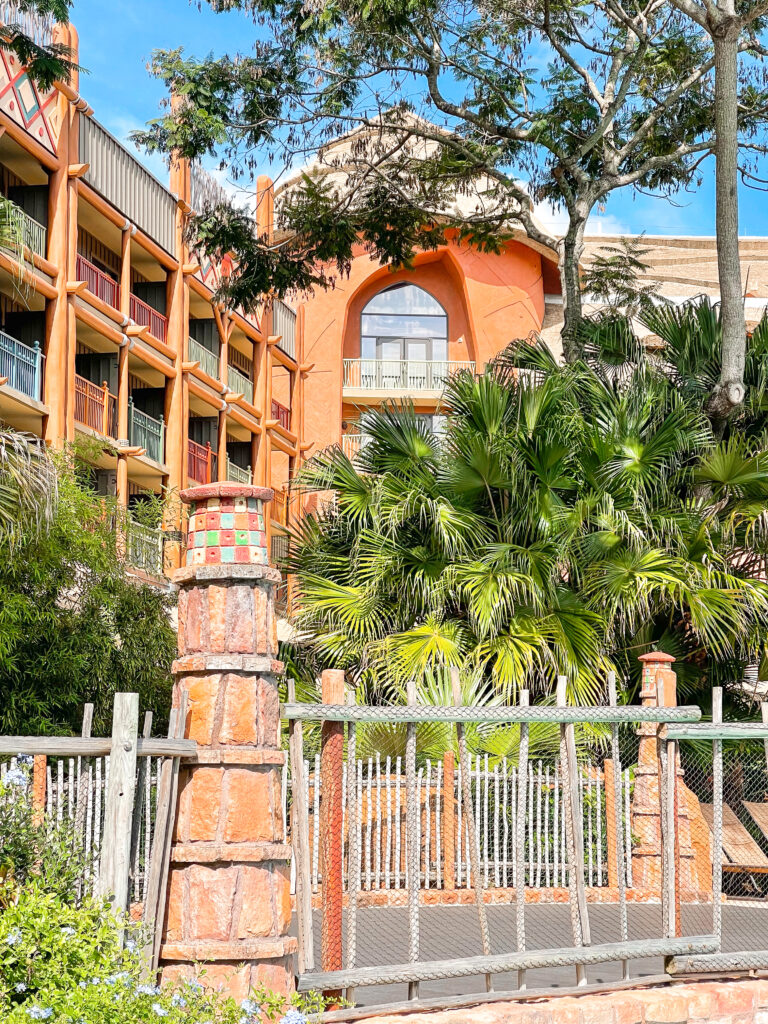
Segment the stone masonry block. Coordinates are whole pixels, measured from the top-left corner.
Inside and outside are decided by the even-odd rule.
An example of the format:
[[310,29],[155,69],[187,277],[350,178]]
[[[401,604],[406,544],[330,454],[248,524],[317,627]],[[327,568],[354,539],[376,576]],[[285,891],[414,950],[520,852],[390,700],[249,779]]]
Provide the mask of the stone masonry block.
[[282,863],[272,865],[272,880],[274,892],[277,934],[287,934],[291,921],[290,869],[288,864]]
[[745,985],[737,982],[714,985],[714,991],[717,1012],[723,1015],[728,1014],[734,1016],[738,1014],[751,1013],[754,1007],[756,993],[751,985]]
[[221,804],[222,786],[224,772],[222,768],[200,766],[196,769],[187,788],[188,792],[189,810],[187,835],[183,838],[187,841],[209,841],[217,839]]
[[182,912],[184,897],[185,873],[183,869],[172,866],[169,873],[166,900],[165,935],[167,941],[178,941],[182,939]]
[[261,677],[258,684],[258,745],[267,748],[280,748],[280,717],[278,688],[274,679]]
[[185,735],[203,745],[210,745],[213,740],[214,720],[220,680],[220,676],[216,674],[208,674],[200,677],[191,676],[187,677],[180,683],[176,684],[177,688],[182,685],[187,692],[187,711]]
[[259,711],[259,680],[251,676],[243,676],[228,674],[225,679],[224,709],[219,734],[219,742],[227,744],[260,744],[257,722]]
[[687,1001],[684,996],[674,994],[666,990],[655,990],[651,991],[638,993],[638,999],[642,1001],[645,1007],[645,1018],[646,1024],[685,1024],[688,1020],[688,1010]]
[[238,866],[223,867],[210,867],[198,864],[186,868],[189,885],[189,894],[184,913],[184,940],[199,939],[225,940],[230,937],[234,902],[238,876]]
[[240,909],[234,935],[239,939],[246,939],[256,937],[263,937],[275,934],[275,915],[270,868],[259,865],[243,865],[240,870],[241,875],[238,890]]
[[238,653],[254,653],[254,591],[249,585],[232,585],[227,588],[226,613],[226,648],[229,652]]
[[279,779],[278,773],[272,768],[255,767],[251,768],[229,768],[226,773],[226,797],[223,839],[228,842],[262,842],[277,841],[281,834],[275,810],[281,803],[274,804],[274,778]]
[[219,653],[227,650],[227,620],[226,611],[228,587],[223,585],[217,585],[211,584],[206,589],[208,608],[208,642],[207,651],[214,653]]

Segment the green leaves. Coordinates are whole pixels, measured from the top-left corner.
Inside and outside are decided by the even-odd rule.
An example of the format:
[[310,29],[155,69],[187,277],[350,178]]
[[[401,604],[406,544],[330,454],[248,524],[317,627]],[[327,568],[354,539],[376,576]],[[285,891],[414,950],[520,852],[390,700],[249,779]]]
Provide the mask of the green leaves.
[[[622,341],[603,359],[604,346],[596,343],[588,362],[559,367],[542,344],[517,343],[477,377],[461,373],[449,381],[443,399],[449,422],[444,437],[431,437],[411,407],[365,412],[365,431],[373,438],[352,464],[331,449],[302,470],[301,487],[336,488],[336,507],[306,521],[293,547],[292,565],[302,597],[296,627],[306,639],[308,660],[345,667],[364,695],[395,701],[406,679],[438,678],[452,664],[507,701],[523,686],[547,700],[557,675],[565,672],[577,700],[598,700],[607,669],[617,667],[629,677],[637,655],[661,640],[679,655],[689,687],[699,678],[730,676],[765,643],[766,587],[760,580],[768,557],[768,456],[764,436],[737,430],[747,419],[733,421],[730,435],[716,442],[702,407],[707,395],[685,381],[697,349],[707,349],[717,330],[711,308],[693,308],[656,321],[671,330],[665,372],[646,358],[627,325],[608,320],[607,330]],[[591,321],[584,329],[602,334],[601,324]],[[708,337],[694,336],[697,323]]]

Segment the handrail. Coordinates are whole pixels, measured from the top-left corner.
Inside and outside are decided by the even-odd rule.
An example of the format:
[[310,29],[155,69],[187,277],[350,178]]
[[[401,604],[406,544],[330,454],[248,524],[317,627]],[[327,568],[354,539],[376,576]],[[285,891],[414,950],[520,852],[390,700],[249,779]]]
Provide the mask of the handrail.
[[129,400],[128,419],[128,436],[131,444],[145,449],[148,457],[159,463],[164,462],[164,448],[165,424],[162,416],[159,420],[136,408],[132,398]]
[[271,404],[271,418],[275,420],[286,430],[290,431],[291,417],[291,410],[273,398]]
[[344,359],[343,387],[365,390],[401,390],[412,391],[441,390],[447,381],[453,374],[463,370],[475,371],[474,361],[448,360],[400,360],[378,359]]
[[190,361],[198,362],[201,368],[209,377],[218,382],[220,379],[220,354],[212,351],[207,348],[194,338],[189,335],[188,342],[188,354]]
[[101,386],[75,374],[75,402],[74,417],[77,422],[87,426],[105,436],[116,437],[117,429],[117,398],[110,393],[106,382]]
[[132,293],[130,299],[130,316],[138,325],[147,327],[152,335],[160,341],[165,342],[167,335],[167,317]]
[[29,250],[45,259],[47,254],[47,227],[39,222],[29,214],[19,205],[10,200],[16,208],[16,212],[20,215],[22,223],[21,231],[23,243]]
[[44,357],[37,342],[32,348],[0,330],[0,377],[5,377],[9,386],[35,400],[42,400],[42,390]]
[[651,722],[656,723],[693,723],[701,720],[701,709],[695,706],[661,707],[599,705],[595,706],[564,706],[547,705],[490,707],[418,705],[396,705],[382,706],[285,703],[281,705],[281,716],[288,720],[316,720],[342,722],[390,722],[394,723],[451,722],[580,724],[584,722],[617,723]]
[[76,256],[76,276],[78,280],[86,282],[89,291],[108,305],[116,309],[120,307],[120,284],[79,253]]
[[227,456],[226,465],[226,479],[229,481],[251,485],[253,480],[251,467],[244,468],[237,465]]
[[254,382],[244,374],[231,364],[229,364],[227,370],[228,374],[227,381],[228,388],[232,392],[242,393],[245,399],[252,405],[254,401]]
[[126,529],[127,543],[127,549],[126,554],[128,563],[136,568],[140,568],[156,576],[163,576],[163,530],[147,526],[129,518]]
[[297,316],[296,312],[279,299],[275,299],[272,308],[272,334],[281,338],[277,346],[290,357],[295,359],[295,340]]
[[187,457],[187,476],[196,482],[201,484],[215,482],[218,476],[217,469],[217,454],[211,448],[210,444],[203,446],[188,438]]

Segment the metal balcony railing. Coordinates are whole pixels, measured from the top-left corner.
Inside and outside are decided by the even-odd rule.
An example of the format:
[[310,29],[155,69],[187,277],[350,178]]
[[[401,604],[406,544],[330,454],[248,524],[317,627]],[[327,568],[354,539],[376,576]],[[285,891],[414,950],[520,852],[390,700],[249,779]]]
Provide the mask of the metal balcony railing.
[[31,347],[22,343],[4,332],[0,332],[0,378],[8,378],[8,385],[23,394],[38,401],[42,400],[42,390],[44,357],[37,342]]
[[369,436],[359,433],[349,433],[342,436],[342,452],[351,460],[357,455],[369,440]]
[[227,481],[251,485],[253,481],[251,466],[244,468],[237,465],[227,457],[226,466],[226,477]]
[[220,381],[220,355],[208,349],[194,338],[190,336],[188,339],[188,357],[190,361],[198,362],[202,370],[215,381]]
[[147,327],[152,335],[159,340],[165,343],[167,336],[167,318],[148,304],[131,293],[130,298],[130,315],[137,325]]
[[47,256],[47,227],[32,217],[17,204],[8,200],[15,209],[14,214],[19,217],[22,241],[27,249],[43,258]]
[[243,394],[244,397],[250,404],[254,404],[254,382],[240,371],[230,364],[227,371],[228,375],[227,380],[228,387],[231,392]]
[[111,307],[118,310],[120,303],[120,288],[119,283],[95,266],[81,254],[76,255],[76,276],[79,281],[85,281],[90,292]]
[[344,359],[343,387],[349,389],[370,390],[437,391],[441,390],[451,375],[462,370],[470,370],[474,372],[475,362],[449,360],[445,361],[366,359]]
[[30,38],[40,47],[50,46],[54,39],[54,31],[56,20],[51,14],[42,14],[29,9],[29,5],[18,0],[0,0],[0,24],[7,26],[14,26]]
[[128,563],[135,568],[139,568],[154,576],[163,576],[163,534],[162,530],[146,526],[129,518],[126,529],[126,555]]
[[276,421],[286,430],[290,431],[291,410],[272,398],[271,405],[271,418]]
[[276,299],[273,304],[272,311],[272,329],[273,335],[282,337],[279,346],[286,354],[295,359],[295,342],[297,313],[280,300]]
[[165,424],[162,418],[157,419],[136,408],[131,398],[128,409],[128,436],[131,444],[145,449],[148,457],[158,463],[164,462],[164,448]]
[[86,379],[75,375],[75,404],[74,417],[76,421],[91,428],[104,436],[115,438],[117,433],[117,398],[110,393],[106,381],[102,387]]
[[216,482],[218,478],[218,459],[217,454],[211,448],[210,444],[203,446],[189,439],[187,453],[187,473],[190,480],[202,484]]

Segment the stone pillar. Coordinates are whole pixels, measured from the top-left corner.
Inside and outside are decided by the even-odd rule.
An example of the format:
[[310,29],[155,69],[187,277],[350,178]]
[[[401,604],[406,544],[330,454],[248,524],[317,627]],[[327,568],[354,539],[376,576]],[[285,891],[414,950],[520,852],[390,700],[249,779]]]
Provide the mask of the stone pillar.
[[[660,893],[662,875],[661,852],[660,764],[658,755],[657,728],[656,723],[641,723],[638,728],[640,739],[633,797],[631,810],[633,834],[638,838],[632,852],[633,887]],[[679,888],[683,902],[701,896],[694,847],[692,842],[690,814],[691,798],[695,799],[683,782],[683,773],[678,754],[676,769],[677,779],[677,841],[679,853]],[[677,707],[676,675],[671,668],[675,658],[662,652],[651,652],[638,658],[643,665],[641,695],[642,705],[648,707]]]
[[179,587],[179,658],[174,664],[174,706],[186,692],[187,708],[184,735],[198,742],[198,762],[180,769],[177,819],[172,851],[161,961],[164,979],[195,974],[198,966],[204,970],[203,983],[220,986],[240,1000],[258,983],[285,994],[292,988],[295,939],[287,936],[291,916],[289,886],[289,847],[285,844],[280,781],[284,755],[280,746],[277,645],[273,590],[281,575],[267,564],[265,518],[272,490],[225,483],[199,486],[181,492],[182,500],[191,506],[186,563],[174,577]]

